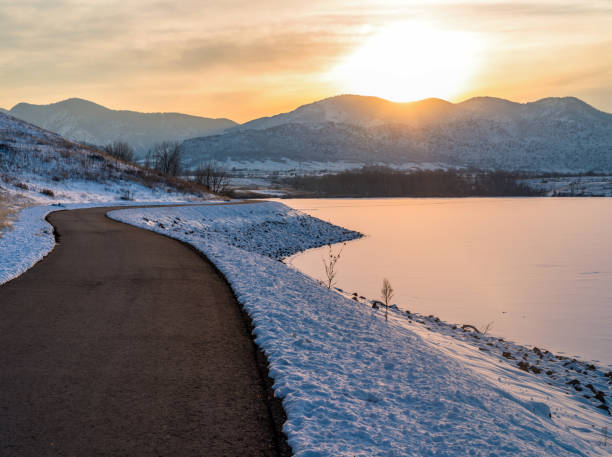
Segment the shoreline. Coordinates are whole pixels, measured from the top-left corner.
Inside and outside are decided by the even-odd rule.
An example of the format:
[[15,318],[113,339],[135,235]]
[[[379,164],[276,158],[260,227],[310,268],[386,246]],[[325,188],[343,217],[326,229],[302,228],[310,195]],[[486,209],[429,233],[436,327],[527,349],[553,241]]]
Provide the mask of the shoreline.
[[[609,349],[612,342],[608,330],[612,315],[606,304],[610,295],[607,285],[611,264],[606,255],[607,241],[605,228],[610,201],[601,198],[589,199],[477,199],[336,199],[282,200],[285,204],[315,216],[368,234],[364,239],[345,247],[338,268],[338,287],[374,299],[378,297],[382,276],[386,276],[396,289],[395,303],[424,315],[434,314],[450,323],[473,324],[479,328],[493,321],[493,334],[529,346],[545,347],[556,354],[572,357],[612,370],[612,359]],[[325,278],[320,258],[327,256],[327,248],[294,255],[287,263],[318,279]]]
[[[411,323],[420,324],[427,331],[442,333],[460,341],[466,342],[481,351],[491,353],[495,350],[500,361],[517,367],[523,371],[535,375],[545,375],[557,381],[554,385],[560,388],[567,387],[567,393],[580,396],[589,395],[595,400],[594,407],[605,411],[612,415],[603,391],[599,391],[581,376],[590,372],[608,379],[612,384],[612,365],[605,365],[599,366],[590,361],[584,361],[580,357],[561,355],[536,346],[517,343],[500,336],[479,331],[471,325],[449,323],[433,315],[427,315],[409,311],[393,303],[389,308],[389,312],[396,312]],[[360,302],[375,309],[383,309],[380,301],[360,296],[355,292],[349,293],[340,288],[334,287],[337,292],[346,298]],[[565,367],[569,370],[569,374],[565,375],[561,374],[558,365]],[[574,382],[580,379],[582,382]]]

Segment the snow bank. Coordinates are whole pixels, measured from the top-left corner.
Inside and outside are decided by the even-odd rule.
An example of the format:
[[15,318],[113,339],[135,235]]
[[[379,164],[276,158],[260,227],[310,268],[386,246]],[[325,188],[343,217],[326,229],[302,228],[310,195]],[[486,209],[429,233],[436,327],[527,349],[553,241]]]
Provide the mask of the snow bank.
[[50,206],[39,206],[22,210],[12,229],[4,232],[0,238],[0,285],[20,275],[48,254],[53,248],[55,243],[52,226],[43,219],[50,212],[61,208]]
[[576,402],[561,391],[506,364],[500,370],[497,358],[448,336],[413,326],[399,310],[391,312],[389,322],[385,322],[383,314],[358,300],[352,300],[325,288],[312,279],[278,261],[278,257],[306,248],[354,238],[357,234],[304,215],[281,204],[268,202],[248,205],[137,209],[116,211],[109,214],[112,218],[188,242],[209,257],[227,278],[240,301],[254,320],[256,341],[268,356],[275,394],[281,398],[288,417],[283,429],[296,456],[491,456],[610,455],[602,444],[605,427],[609,430],[612,423],[606,413]]

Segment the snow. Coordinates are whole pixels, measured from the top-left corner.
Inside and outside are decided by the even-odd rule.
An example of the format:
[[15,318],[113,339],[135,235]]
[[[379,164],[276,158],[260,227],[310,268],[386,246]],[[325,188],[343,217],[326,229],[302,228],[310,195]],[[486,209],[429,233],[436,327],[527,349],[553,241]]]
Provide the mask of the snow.
[[47,204],[62,202],[110,202],[120,200],[161,201],[179,201],[212,198],[211,194],[191,195],[177,191],[171,181],[167,181],[127,163],[115,160],[95,149],[68,141],[59,136],[4,114],[0,113],[0,192],[12,196],[29,199],[31,203]]
[[[603,443],[612,423],[608,413],[567,393],[568,387],[548,384],[548,379],[521,371],[493,351],[482,351],[470,341],[474,337],[452,337],[452,326],[437,332],[435,325],[394,308],[388,320],[365,299],[351,299],[326,287],[277,260],[303,249],[356,238],[358,234],[302,214],[274,201],[254,204],[132,209],[109,212],[112,218],[188,242],[212,260],[229,281],[237,297],[254,321],[256,342],[268,357],[276,395],[281,398],[288,417],[283,429],[296,456],[491,456],[610,455]],[[609,387],[599,382],[598,388],[605,388],[609,399]]]
[[0,239],[0,285],[20,275],[40,260],[52,250],[55,243],[52,226],[45,221],[44,217],[51,211],[59,209],[58,207],[40,206],[22,210],[17,221],[11,230],[6,231]]
[[612,176],[568,176],[522,179],[522,181],[532,189],[545,192],[547,196],[577,196],[600,197],[607,197],[612,196]]
[[358,96],[340,96],[305,105],[289,113],[255,120],[216,135],[186,140],[182,147],[192,167],[211,159],[221,161],[224,165],[236,162],[270,162],[279,170],[286,170],[284,162],[299,170],[330,162],[362,163],[381,162],[391,165],[413,162],[439,164],[445,167],[473,167],[481,169],[494,169],[572,173],[585,173],[589,171],[612,171],[610,148],[612,141],[612,114],[601,112],[575,98],[545,99],[532,103],[521,104],[488,97],[473,99],[456,104],[431,99],[412,103],[396,104],[384,100]]

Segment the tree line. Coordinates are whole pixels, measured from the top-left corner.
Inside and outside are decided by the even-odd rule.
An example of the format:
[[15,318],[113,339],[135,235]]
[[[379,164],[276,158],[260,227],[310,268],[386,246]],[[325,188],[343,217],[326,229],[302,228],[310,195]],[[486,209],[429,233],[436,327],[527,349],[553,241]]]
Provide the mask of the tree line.
[[316,176],[299,176],[285,179],[283,182],[296,190],[323,196],[346,197],[458,197],[481,196],[527,196],[540,195],[539,191],[532,189],[520,180],[525,177],[519,173],[503,171],[430,170],[400,171],[384,167],[364,167],[360,169],[345,171],[339,173]]
[[[186,169],[183,164],[183,156],[181,147],[178,142],[163,142],[155,145],[147,151],[142,167],[165,176],[176,177],[186,173],[192,181],[208,188],[212,193],[223,194],[227,192],[230,182],[230,177],[226,169],[212,161],[203,164],[194,170]],[[120,161],[132,163],[137,162],[134,150],[128,143],[121,141],[115,141],[103,147],[104,152]]]

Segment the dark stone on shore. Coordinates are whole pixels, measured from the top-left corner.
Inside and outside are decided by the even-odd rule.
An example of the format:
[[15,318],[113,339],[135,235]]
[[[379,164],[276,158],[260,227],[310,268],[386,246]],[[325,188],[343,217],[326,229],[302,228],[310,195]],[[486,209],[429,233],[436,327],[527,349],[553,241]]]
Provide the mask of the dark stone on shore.
[[523,361],[519,361],[517,365],[519,369],[524,370],[522,371],[528,372],[529,370],[529,365],[527,362]]

